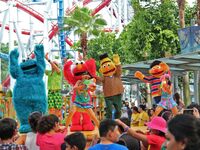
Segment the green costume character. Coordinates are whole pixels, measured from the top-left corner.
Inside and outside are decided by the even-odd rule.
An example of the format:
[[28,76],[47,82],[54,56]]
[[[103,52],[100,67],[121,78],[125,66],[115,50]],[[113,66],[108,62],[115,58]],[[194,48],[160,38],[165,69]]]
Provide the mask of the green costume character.
[[50,61],[48,58],[48,54],[46,54],[46,58],[47,60],[51,65],[52,70],[51,71],[47,71],[45,72],[48,77],[48,102],[49,114],[54,114],[58,116],[60,118],[62,117],[61,108],[63,104],[63,101],[61,93],[62,79],[62,74],[59,67],[58,63],[55,61]]

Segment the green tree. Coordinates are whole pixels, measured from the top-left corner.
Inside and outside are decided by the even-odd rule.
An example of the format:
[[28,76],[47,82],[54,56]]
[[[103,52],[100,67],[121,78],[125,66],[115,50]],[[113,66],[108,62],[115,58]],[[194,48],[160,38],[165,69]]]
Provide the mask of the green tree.
[[120,36],[121,42],[122,47],[131,53],[135,57],[130,59],[133,62],[153,59],[157,58],[164,57],[168,54],[173,55],[180,52],[180,48],[179,43],[177,32],[178,26],[178,10],[175,2],[166,0],[161,3],[156,1],[157,2],[148,2],[145,6],[141,6],[138,0],[133,0],[132,2],[135,13],[133,19]]
[[[0,69],[1,73],[1,77],[2,81],[5,80],[6,76],[9,74],[8,69],[8,61],[7,61],[3,59],[1,59],[1,68]],[[0,51],[1,53],[8,54],[9,52],[9,48],[8,44],[6,44],[2,43],[1,46],[1,50]]]
[[103,20],[99,14],[95,15],[91,15],[92,13],[93,12],[89,9],[84,7],[82,8],[77,7],[73,13],[69,16],[65,17],[64,22],[64,29],[68,31],[74,30],[74,34],[78,35],[80,38],[80,43],[81,47],[84,57],[86,56],[87,52],[87,42],[88,38],[90,35],[97,36],[100,34],[104,26],[108,24],[106,22],[104,19]]
[[88,48],[89,50],[87,56],[88,54],[88,58],[93,58],[98,61],[95,63],[97,64],[97,68],[99,68],[99,55],[100,55],[106,52],[111,58],[114,53],[113,50],[116,39],[116,37],[114,33],[102,33],[96,38],[92,39],[88,41]]

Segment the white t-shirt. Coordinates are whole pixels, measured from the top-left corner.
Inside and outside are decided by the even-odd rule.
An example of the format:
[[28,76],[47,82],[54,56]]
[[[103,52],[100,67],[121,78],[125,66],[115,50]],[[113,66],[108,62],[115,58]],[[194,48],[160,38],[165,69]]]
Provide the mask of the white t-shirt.
[[36,137],[37,134],[32,132],[28,132],[30,133],[27,133],[25,144],[28,149],[29,150],[39,150],[39,146],[36,145],[36,139],[37,135]]

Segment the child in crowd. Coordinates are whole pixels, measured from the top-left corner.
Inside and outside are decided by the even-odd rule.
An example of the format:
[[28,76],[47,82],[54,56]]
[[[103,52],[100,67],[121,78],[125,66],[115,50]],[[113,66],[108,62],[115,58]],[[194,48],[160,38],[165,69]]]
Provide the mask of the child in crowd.
[[27,147],[24,145],[19,145],[14,143],[15,139],[14,139],[17,134],[18,130],[17,132],[17,122],[13,119],[9,118],[5,118],[0,120],[0,142],[1,140],[0,146],[0,150],[27,150]]
[[32,113],[31,113],[28,118],[28,120],[32,130],[32,132],[28,132],[27,134],[24,134],[19,137],[15,143],[20,144],[27,145],[25,146],[29,149],[27,150],[39,150],[39,148],[36,144],[36,139],[37,127],[39,119],[42,117],[42,113],[41,113],[37,111]]
[[161,149],[161,145],[164,143],[165,139],[165,135],[167,123],[166,122],[162,117],[158,117],[156,116],[150,121],[152,122],[148,122],[147,125],[149,129],[150,130],[148,134],[140,133],[131,128],[130,128],[124,123],[118,119],[116,120],[118,124],[122,126],[127,133],[134,137],[142,142],[142,146],[146,149],[151,150],[159,150]]
[[126,148],[127,147],[114,143],[118,141],[119,132],[117,123],[115,123],[117,122],[111,119],[106,119],[100,122],[99,130],[100,138],[100,143],[93,146],[88,149],[91,150],[129,150]]
[[132,108],[133,112],[131,118],[131,127],[133,127],[138,126],[139,120],[139,114],[140,114],[137,107],[135,106]]
[[84,135],[82,135],[84,134],[80,132],[77,132],[73,133],[65,137],[64,141],[66,142],[62,144],[61,149],[62,150],[84,150],[86,146],[86,139]]
[[37,138],[36,142],[37,144],[40,148],[40,150],[60,150],[61,146],[61,145],[64,141],[64,138],[66,134],[66,129],[64,132],[60,132],[61,130],[60,126],[59,125],[59,120],[57,116],[53,114],[51,114],[49,115],[43,116],[40,120],[39,119],[37,131],[38,130]]

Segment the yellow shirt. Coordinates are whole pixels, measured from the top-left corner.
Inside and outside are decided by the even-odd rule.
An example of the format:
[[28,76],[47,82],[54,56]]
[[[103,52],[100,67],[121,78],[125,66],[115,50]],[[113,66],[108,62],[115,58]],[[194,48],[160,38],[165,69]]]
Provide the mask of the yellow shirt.
[[137,113],[132,113],[131,120],[131,127],[133,127],[138,126],[139,120],[139,115],[141,114]]
[[146,122],[150,121],[149,120],[149,117],[147,113],[144,111],[142,111],[139,115],[139,124],[137,125],[142,126],[144,126]]

